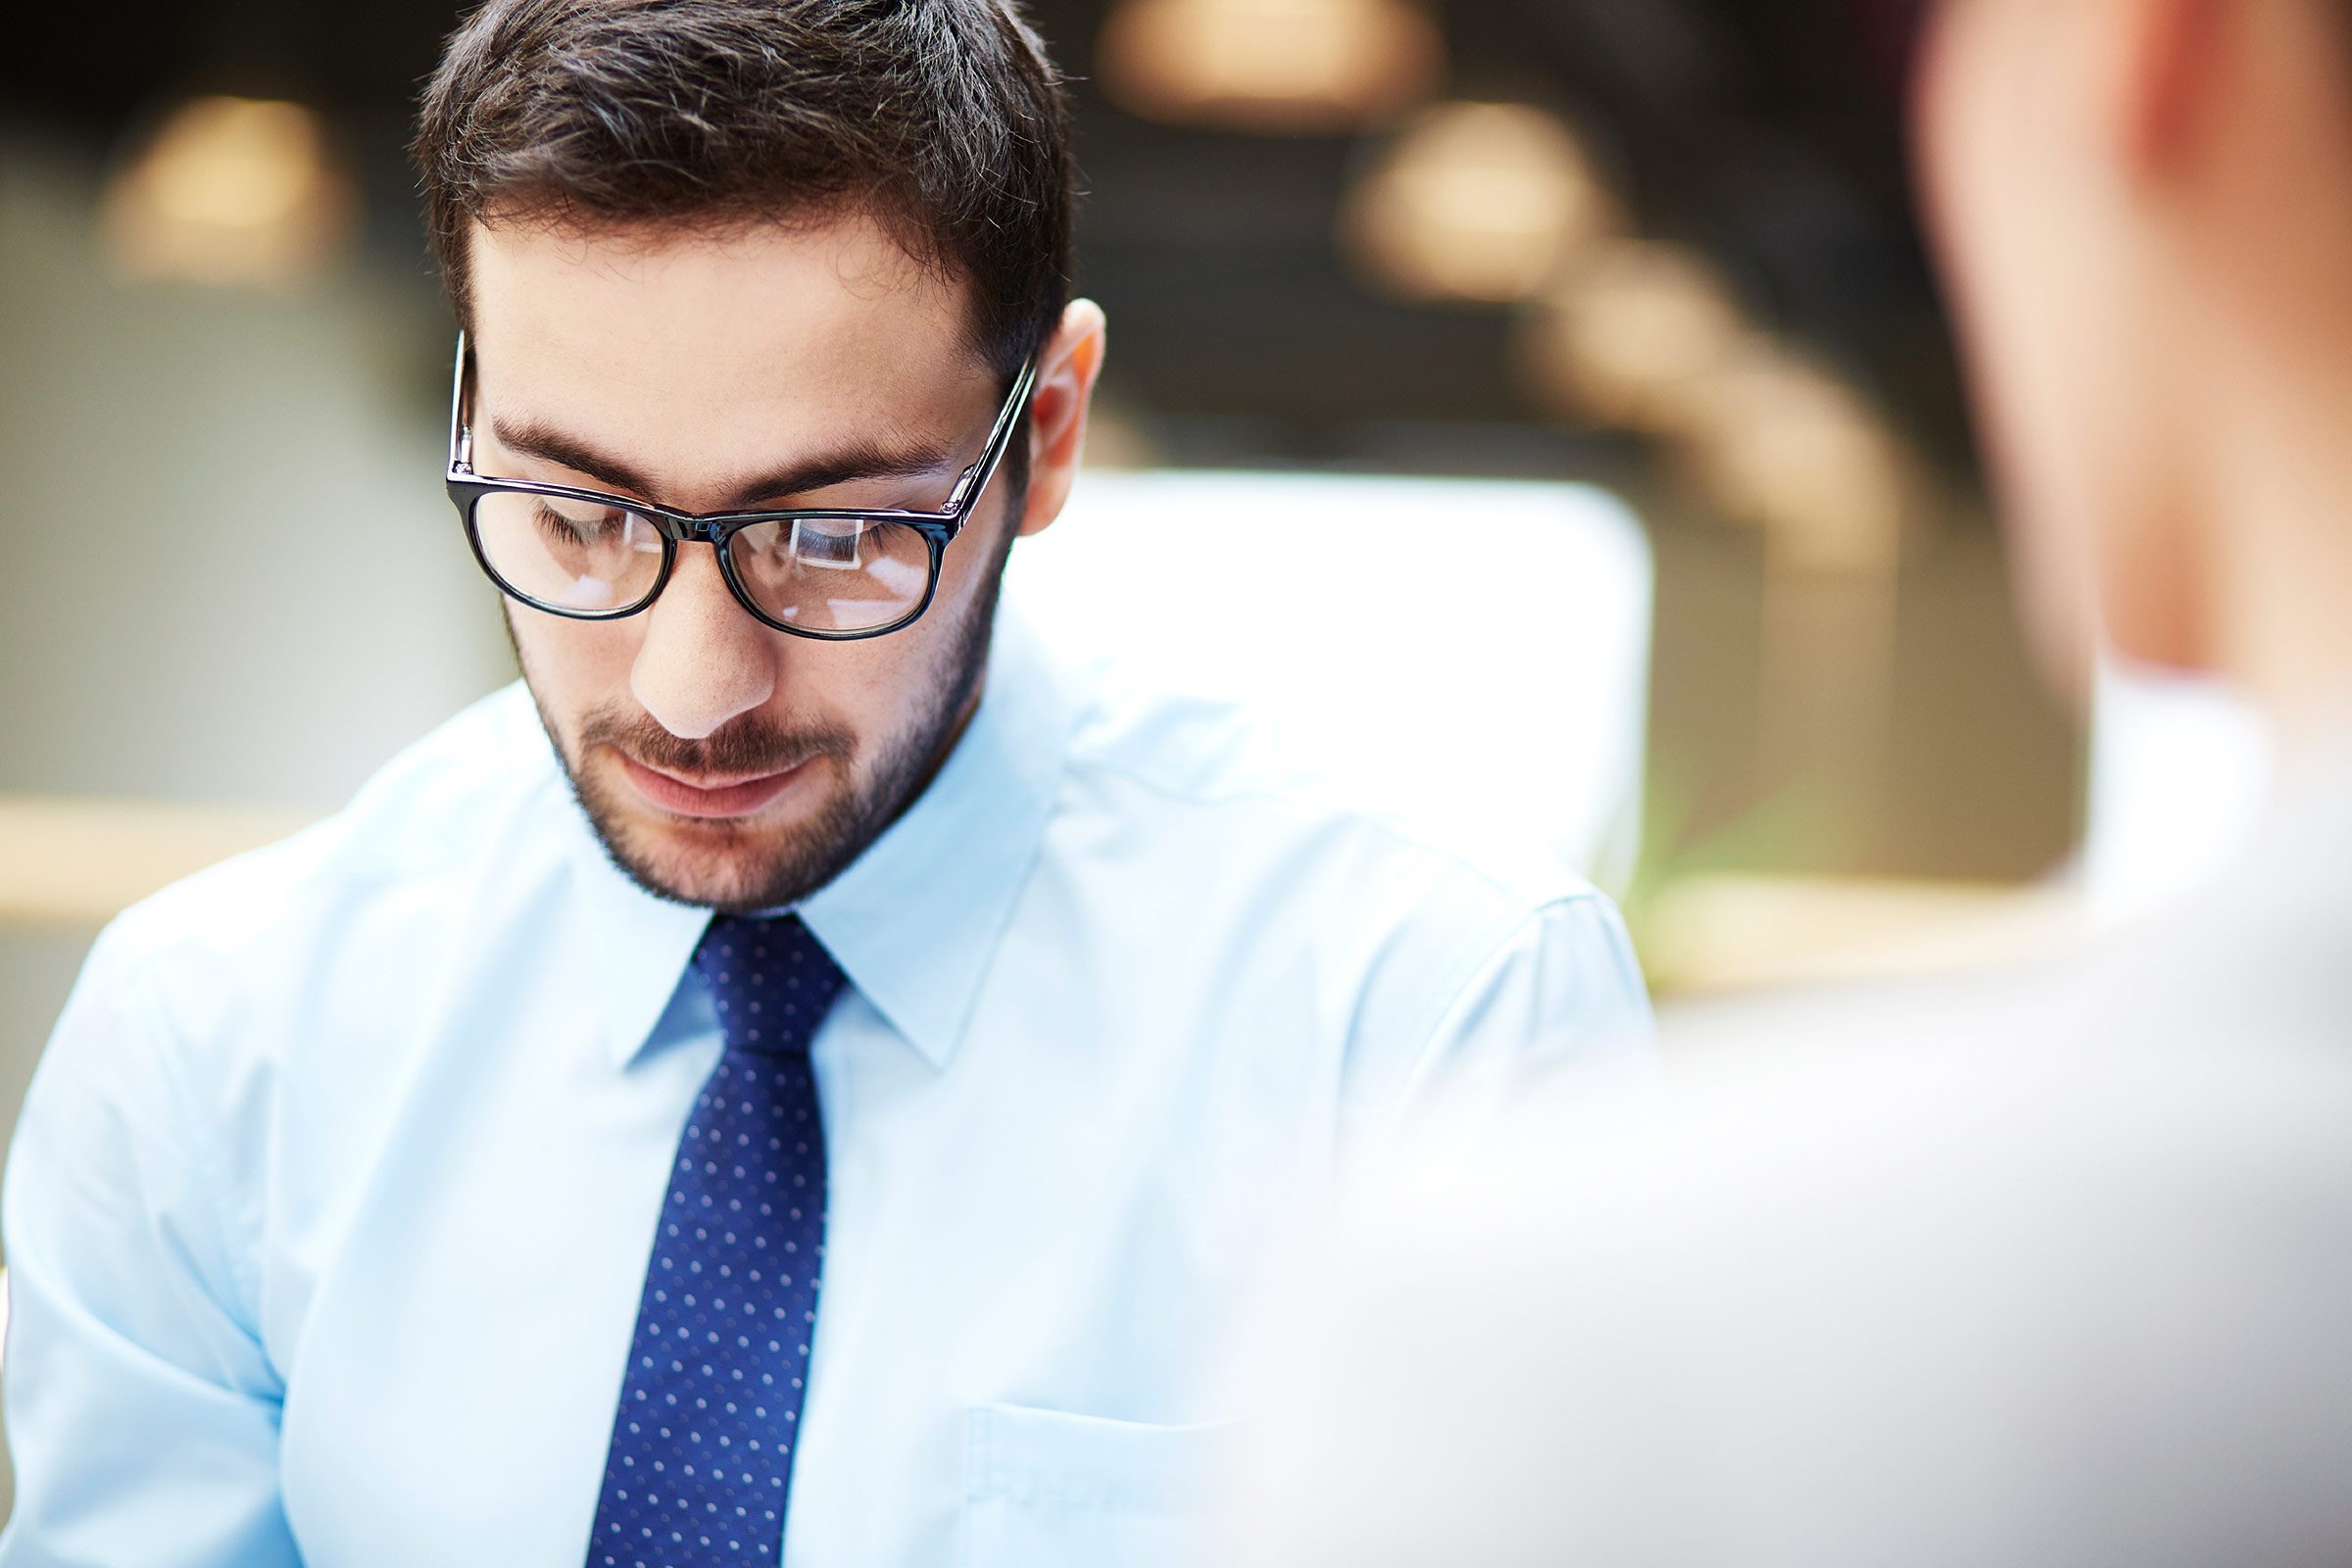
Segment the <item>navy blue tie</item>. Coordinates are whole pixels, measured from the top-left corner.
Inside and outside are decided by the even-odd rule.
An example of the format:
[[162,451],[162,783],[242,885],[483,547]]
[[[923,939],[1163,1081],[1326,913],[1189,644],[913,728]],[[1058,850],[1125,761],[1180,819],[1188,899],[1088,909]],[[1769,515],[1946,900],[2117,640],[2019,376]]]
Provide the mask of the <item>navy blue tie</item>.
[[715,917],[693,959],[714,1000],[724,1047],[687,1123],[656,1232],[587,1560],[589,1568],[728,1568],[779,1562],[788,1487],[815,1323],[825,1209],[825,1146],[808,1045],[844,983],[842,973],[797,916],[754,920]]

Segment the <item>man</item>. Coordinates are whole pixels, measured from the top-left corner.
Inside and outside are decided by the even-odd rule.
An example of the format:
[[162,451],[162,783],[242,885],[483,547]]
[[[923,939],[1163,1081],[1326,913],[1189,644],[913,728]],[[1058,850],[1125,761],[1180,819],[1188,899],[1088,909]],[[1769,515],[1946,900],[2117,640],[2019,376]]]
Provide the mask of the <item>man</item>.
[[20,1490],[0,1564],[860,1564],[1175,1563],[1222,1411],[1202,1387],[1281,1197],[1448,1071],[1596,1050],[1644,1013],[1634,963],[1607,904],[1567,874],[1458,855],[1326,803],[1252,759],[1229,716],[1082,688],[993,611],[1005,552],[1052,522],[1071,489],[1104,337],[1101,311],[1066,299],[1071,172],[1059,85],[1037,41],[1001,0],[495,0],[456,33],[426,92],[416,146],[432,232],[462,325],[448,488],[506,607],[525,679],[420,743],[325,826],[172,889],[122,917],[99,943],[48,1051],[12,1153],[5,1218],[16,1312],[7,1389]]
[[2091,956],[1991,981],[1720,1017],[1685,1044],[1681,1091],[1664,1109],[1587,1119],[1554,1107],[1508,1136],[1441,1152],[1356,1205],[1298,1337],[1294,1398],[1246,1472],[1252,1563],[1694,1565],[2324,1565],[2352,1553],[2352,20],[2336,0],[1944,0],[1934,15],[1917,116],[1925,181],[2035,613],[2050,650],[2078,676],[2094,628],[2130,659],[2227,675],[2266,709],[2291,766],[2268,844],[2203,898]]

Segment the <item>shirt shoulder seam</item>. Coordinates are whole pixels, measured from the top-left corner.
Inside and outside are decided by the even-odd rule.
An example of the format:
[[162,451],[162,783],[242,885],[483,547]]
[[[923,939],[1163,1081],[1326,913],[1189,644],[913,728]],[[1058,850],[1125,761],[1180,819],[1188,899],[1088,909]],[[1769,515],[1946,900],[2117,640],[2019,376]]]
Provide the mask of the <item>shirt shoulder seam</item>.
[[1376,832],[1396,845],[1428,855],[1472,877],[1513,906],[1515,918],[1527,919],[1554,906],[1591,899],[1607,902],[1607,896],[1579,874],[1564,867],[1545,891],[1538,892],[1503,878],[1467,851],[1413,831],[1401,822],[1375,809],[1325,799],[1308,792],[1259,784],[1215,791],[1180,787],[1127,762],[1073,752],[1067,760],[1071,771],[1087,770],[1109,775],[1176,802],[1200,806],[1259,804],[1289,808],[1346,821]]
[[[1434,1005],[1425,1012],[1409,1038],[1419,1038],[1413,1062],[1401,1081],[1394,1107],[1405,1106],[1429,1079],[1442,1051],[1441,1028],[1488,975],[1511,956],[1525,935],[1539,928],[1549,914],[1587,900],[1565,898],[1537,907],[1515,922],[1495,922],[1491,934],[1478,943],[1465,942],[1460,950],[1467,959],[1449,982],[1436,989]],[[1595,890],[1589,897],[1601,903],[1606,919],[1619,920],[1613,904]],[[1646,996],[1639,972],[1619,975],[1634,993]],[[1620,966],[1630,955],[1630,949],[1620,946],[1614,957]]]

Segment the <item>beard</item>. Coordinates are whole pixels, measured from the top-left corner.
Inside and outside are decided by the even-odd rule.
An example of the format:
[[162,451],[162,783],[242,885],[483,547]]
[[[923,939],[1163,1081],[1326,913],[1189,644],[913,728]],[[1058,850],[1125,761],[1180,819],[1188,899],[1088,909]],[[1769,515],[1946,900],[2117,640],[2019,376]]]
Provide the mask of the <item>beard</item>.
[[[864,853],[928,786],[959,735],[982,684],[1011,532],[1008,528],[982,585],[961,607],[957,625],[944,641],[915,711],[896,732],[873,743],[871,760],[860,768],[857,735],[837,722],[746,715],[698,741],[682,740],[646,714],[610,707],[593,710],[582,718],[576,754],[565,746],[516,648],[542,722],[564,766],[571,791],[611,862],[646,892],[666,901],[740,915],[778,910],[798,904],[833,881]],[[721,821],[673,821],[666,830],[651,828],[625,805],[625,787],[584,765],[600,748],[611,748],[658,769],[689,775],[770,775],[801,765],[837,774],[830,792],[801,820],[781,830]]]

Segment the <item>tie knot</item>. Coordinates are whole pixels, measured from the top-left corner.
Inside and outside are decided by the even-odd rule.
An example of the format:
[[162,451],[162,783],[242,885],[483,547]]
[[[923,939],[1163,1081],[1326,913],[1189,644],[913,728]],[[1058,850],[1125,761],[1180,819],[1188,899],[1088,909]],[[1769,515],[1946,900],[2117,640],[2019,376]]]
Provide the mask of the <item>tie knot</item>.
[[843,985],[843,972],[797,915],[757,919],[715,916],[694,955],[693,963],[712,996],[726,1050],[774,1054],[804,1054]]

